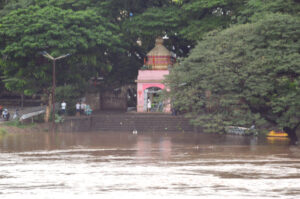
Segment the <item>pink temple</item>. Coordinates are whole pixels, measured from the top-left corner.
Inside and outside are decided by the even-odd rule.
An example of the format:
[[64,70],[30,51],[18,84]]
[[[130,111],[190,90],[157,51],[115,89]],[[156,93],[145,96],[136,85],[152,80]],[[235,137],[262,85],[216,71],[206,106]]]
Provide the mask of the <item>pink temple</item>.
[[[170,52],[163,45],[163,40],[160,38],[156,39],[156,44],[154,48],[147,54],[147,61],[145,58],[144,63],[148,69],[146,70],[139,70],[137,80],[137,112],[148,112],[146,111],[154,112],[170,112],[170,105],[169,101],[162,101],[159,97],[160,93],[166,88],[163,82],[165,78],[169,73],[169,69],[173,64],[173,59]],[[148,104],[150,100],[151,107],[149,111]]]

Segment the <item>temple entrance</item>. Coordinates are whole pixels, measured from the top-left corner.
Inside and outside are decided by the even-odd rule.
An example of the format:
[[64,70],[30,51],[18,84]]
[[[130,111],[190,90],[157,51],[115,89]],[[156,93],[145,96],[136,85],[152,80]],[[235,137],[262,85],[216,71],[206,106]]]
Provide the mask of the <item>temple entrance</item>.
[[160,88],[156,87],[151,87],[144,90],[144,111],[147,112],[148,108],[148,99],[149,99],[151,104],[151,108],[148,110],[151,112],[163,112],[164,106],[162,95],[162,90]]

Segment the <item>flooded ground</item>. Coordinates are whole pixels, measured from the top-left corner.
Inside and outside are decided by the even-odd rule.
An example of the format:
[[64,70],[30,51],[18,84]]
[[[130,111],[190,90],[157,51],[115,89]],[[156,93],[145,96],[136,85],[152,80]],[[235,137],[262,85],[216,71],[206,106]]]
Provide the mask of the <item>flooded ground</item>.
[[234,136],[225,136],[206,134],[182,133],[155,134],[105,133],[96,132],[92,133],[60,133],[56,134],[40,133],[8,134],[0,136],[0,199],[32,198],[121,198],[226,198],[300,198],[300,148],[289,146],[287,140],[271,140]]

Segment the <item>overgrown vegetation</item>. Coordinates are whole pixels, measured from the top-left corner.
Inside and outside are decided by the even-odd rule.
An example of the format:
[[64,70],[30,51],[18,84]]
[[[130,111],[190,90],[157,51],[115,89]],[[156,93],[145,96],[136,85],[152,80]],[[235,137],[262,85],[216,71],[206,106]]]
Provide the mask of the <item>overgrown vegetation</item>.
[[11,121],[6,122],[2,125],[6,126],[10,126],[20,128],[28,128],[33,127],[37,124],[35,122],[25,123],[23,123],[17,120],[13,120]]
[[0,128],[0,136],[2,136],[6,134],[7,134],[7,130],[4,128]]
[[294,135],[300,124],[300,57],[299,53],[300,47],[300,18],[284,14],[270,14],[255,23],[233,26],[223,31],[211,33],[201,41],[197,45],[188,58],[172,71],[168,82],[171,89],[170,96],[176,108],[185,113],[190,117],[195,125],[199,125],[209,132],[222,132],[227,125],[249,126],[254,125],[259,126],[270,124],[286,130],[290,135]]

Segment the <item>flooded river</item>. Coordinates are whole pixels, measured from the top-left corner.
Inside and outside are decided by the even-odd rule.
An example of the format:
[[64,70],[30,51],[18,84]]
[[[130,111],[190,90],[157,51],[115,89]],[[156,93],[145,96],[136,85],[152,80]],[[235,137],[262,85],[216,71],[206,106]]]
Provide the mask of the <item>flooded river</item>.
[[54,198],[137,198],[141,199],[170,198],[206,198],[274,198],[293,199],[300,198],[300,148],[290,147],[286,140],[271,140],[234,136],[225,136],[206,134],[182,133],[155,134],[107,133],[94,132],[92,133],[32,133],[0,135],[0,198],[4,199],[31,198],[29,199]]

